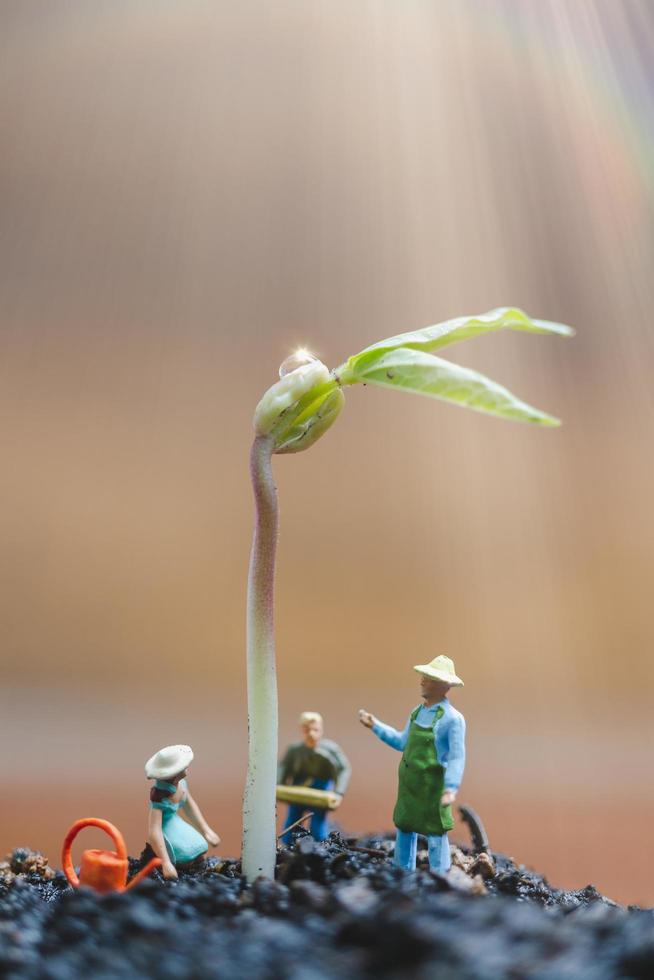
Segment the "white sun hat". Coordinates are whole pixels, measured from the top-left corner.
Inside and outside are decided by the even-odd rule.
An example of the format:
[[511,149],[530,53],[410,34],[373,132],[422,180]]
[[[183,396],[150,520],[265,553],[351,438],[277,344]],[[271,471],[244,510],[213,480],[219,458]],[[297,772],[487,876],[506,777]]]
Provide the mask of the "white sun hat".
[[146,762],[145,771],[147,779],[165,779],[173,776],[183,771],[191,762],[194,756],[191,747],[187,745],[171,745],[161,749]]
[[429,664],[414,666],[414,670],[428,677],[448,683],[452,686],[464,686],[464,682],[456,675],[453,661],[446,656],[442,655],[432,660]]

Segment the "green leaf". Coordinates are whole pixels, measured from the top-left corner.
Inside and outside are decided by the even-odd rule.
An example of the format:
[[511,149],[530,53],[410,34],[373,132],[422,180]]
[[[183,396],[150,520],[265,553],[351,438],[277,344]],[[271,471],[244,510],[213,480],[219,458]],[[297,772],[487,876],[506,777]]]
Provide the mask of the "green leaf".
[[395,336],[378,342],[349,358],[347,362],[334,372],[341,384],[354,383],[359,368],[368,362],[377,360],[381,353],[402,348],[406,348],[426,352],[430,352],[453,343],[502,329],[510,329],[536,333],[546,333],[570,336],[574,334],[573,329],[563,324],[531,318],[521,310],[513,308],[499,308],[488,313],[473,317],[461,317],[415,331]]
[[549,426],[556,426],[560,424],[559,420],[523,402],[502,386],[474,370],[458,365],[418,350],[401,348],[377,355],[376,360],[357,365],[355,381],[402,389],[452,402],[487,414]]

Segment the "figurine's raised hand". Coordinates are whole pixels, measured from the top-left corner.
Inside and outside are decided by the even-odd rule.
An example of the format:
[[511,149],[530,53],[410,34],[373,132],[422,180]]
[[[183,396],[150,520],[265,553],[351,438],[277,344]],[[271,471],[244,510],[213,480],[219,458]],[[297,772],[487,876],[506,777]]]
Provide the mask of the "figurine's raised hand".
[[358,714],[359,720],[364,727],[371,728],[373,727],[376,721],[375,717],[370,713],[364,709],[359,709]]
[[442,795],[440,801],[442,806],[449,806],[455,801],[456,797],[456,791],[450,790],[445,790]]

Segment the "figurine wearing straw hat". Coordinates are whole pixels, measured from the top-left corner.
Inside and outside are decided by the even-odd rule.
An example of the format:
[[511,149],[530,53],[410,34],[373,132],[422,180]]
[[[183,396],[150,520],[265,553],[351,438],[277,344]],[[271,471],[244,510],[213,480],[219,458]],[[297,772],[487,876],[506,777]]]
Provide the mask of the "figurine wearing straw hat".
[[[163,747],[145,763],[146,778],[155,781],[150,794],[150,811],[148,829],[148,841],[142,857],[147,858],[154,855],[161,859],[163,876],[167,879],[178,878],[177,867],[186,868],[204,855],[209,845],[216,846],[220,843],[220,837],[210,828],[197,804],[189,792],[186,779],[188,768],[193,759],[193,752],[190,746],[178,744]],[[182,809],[186,820],[177,812]]]
[[450,868],[450,853],[447,833],[453,826],[451,807],[461,782],[465,763],[465,722],[462,714],[452,707],[447,696],[450,688],[463,686],[463,681],[456,675],[453,661],[445,656],[438,656],[428,664],[417,665],[413,668],[421,675],[420,685],[423,702],[411,714],[403,731],[398,731],[380,721],[362,708],[359,712],[359,721],[385,743],[403,753],[399,768],[398,794],[393,816],[397,832],[394,864],[409,871],[416,869],[417,834],[427,836],[430,868],[444,873]]

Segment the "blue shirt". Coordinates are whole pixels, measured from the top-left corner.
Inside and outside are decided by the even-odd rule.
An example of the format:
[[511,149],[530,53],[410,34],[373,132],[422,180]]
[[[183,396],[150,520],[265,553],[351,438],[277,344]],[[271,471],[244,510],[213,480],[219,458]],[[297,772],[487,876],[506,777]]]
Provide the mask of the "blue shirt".
[[[457,791],[462,780],[465,763],[465,721],[463,715],[459,712],[445,699],[429,707],[420,706],[415,722],[421,727],[430,728],[434,723],[434,716],[438,707],[442,707],[444,713],[434,726],[434,739],[438,762],[444,769],[444,787],[448,790]],[[398,751],[403,751],[407,743],[411,721],[411,716],[402,732],[378,721],[372,728],[373,733],[382,741]]]

